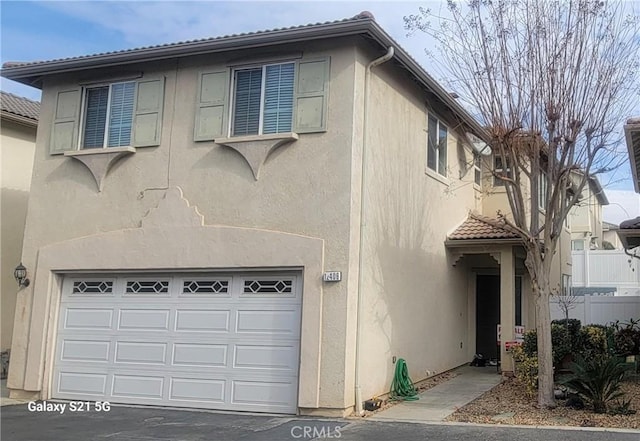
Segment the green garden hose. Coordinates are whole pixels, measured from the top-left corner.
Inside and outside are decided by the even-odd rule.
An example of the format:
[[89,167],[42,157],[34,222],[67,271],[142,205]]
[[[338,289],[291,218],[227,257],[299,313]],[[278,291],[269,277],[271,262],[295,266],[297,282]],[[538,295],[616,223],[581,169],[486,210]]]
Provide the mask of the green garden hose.
[[404,359],[401,358],[397,360],[393,381],[391,385],[390,396],[391,400],[402,400],[409,401],[418,400],[417,390],[414,388],[413,383],[409,376],[406,363]]

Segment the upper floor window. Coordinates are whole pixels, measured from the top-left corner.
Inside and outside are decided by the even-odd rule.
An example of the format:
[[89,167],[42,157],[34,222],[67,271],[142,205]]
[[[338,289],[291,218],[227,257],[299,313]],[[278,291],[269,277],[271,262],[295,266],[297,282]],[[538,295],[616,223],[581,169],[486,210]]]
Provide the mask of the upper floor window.
[[545,171],[541,171],[539,175],[538,192],[538,203],[539,209],[543,210],[546,206],[546,202],[548,198],[548,194],[547,175]]
[[481,155],[477,153],[474,153],[474,161],[473,165],[474,173],[474,183],[477,185],[481,185],[482,172],[482,166],[481,168],[482,160]]
[[257,136],[281,133],[318,133],[327,131],[328,111],[327,107],[330,81],[330,57],[325,57],[305,59],[232,67],[217,66],[211,70],[200,72],[196,104],[194,131],[194,141],[210,141],[223,139],[226,143],[234,142],[227,137]]
[[61,154],[80,149],[96,149],[108,147],[150,147],[160,145],[161,141],[164,100],[165,76],[152,76],[140,75],[136,80],[86,85],[76,85],[63,88],[57,91],[55,101],[49,148],[50,154]]
[[83,111],[83,120],[81,141],[80,148],[97,148],[127,146],[131,145],[132,124],[134,113],[134,101],[136,86],[136,82],[121,82],[108,85],[88,88],[85,91]]
[[435,171],[442,176],[447,176],[447,127],[433,115],[429,114],[428,119],[428,137],[427,160],[427,164],[428,168]]
[[284,63],[282,64],[272,64],[254,68],[242,69],[234,71],[234,96],[232,116],[232,136],[270,134],[288,132],[292,132],[293,115],[295,63]]
[[506,158],[506,162],[500,155],[494,155],[494,186],[505,186],[505,181],[498,176],[511,176],[511,166],[509,158]]

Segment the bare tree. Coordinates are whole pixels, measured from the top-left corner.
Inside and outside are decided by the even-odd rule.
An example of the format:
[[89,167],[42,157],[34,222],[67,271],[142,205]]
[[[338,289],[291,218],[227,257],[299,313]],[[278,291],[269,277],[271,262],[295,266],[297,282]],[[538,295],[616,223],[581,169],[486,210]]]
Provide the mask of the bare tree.
[[442,66],[449,83],[486,127],[485,140],[501,163],[492,168],[494,177],[504,184],[512,213],[497,213],[496,225],[507,225],[518,232],[526,252],[525,264],[530,275],[536,306],[539,371],[538,404],[542,407],[555,407],[551,343],[550,306],[552,261],[565,219],[571,207],[578,202],[581,192],[590,176],[611,171],[625,159],[624,151],[617,142],[621,139],[619,126],[638,99],[640,88],[639,73],[640,48],[637,16],[631,15],[624,3],[584,0],[551,1],[537,0],[470,0],[462,3],[449,0],[446,13],[440,17],[421,7],[420,14],[405,17],[405,27],[410,31],[423,31],[436,40],[439,53],[436,59]]
[[569,311],[576,308],[578,300],[578,297],[573,294],[573,293],[570,287],[566,292],[562,293],[562,295],[557,296],[558,307],[560,308],[563,313],[565,320],[565,325],[568,330]]

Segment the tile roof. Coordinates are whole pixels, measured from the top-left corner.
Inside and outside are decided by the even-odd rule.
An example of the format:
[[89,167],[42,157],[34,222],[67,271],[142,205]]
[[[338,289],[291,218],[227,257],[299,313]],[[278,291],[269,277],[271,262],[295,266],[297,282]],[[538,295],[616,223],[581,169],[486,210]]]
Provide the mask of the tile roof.
[[34,101],[6,92],[0,91],[0,111],[30,119],[37,122],[38,120],[40,109],[40,102]]
[[499,227],[493,225],[497,220],[475,214],[469,214],[468,218],[452,233],[448,236],[449,240],[487,239],[515,239],[519,237],[516,233],[507,226]]
[[640,229],[640,216],[633,219],[631,219],[627,220],[621,223],[619,228],[622,230],[623,229]]
[[335,24],[350,22],[354,22],[360,20],[375,20],[372,14],[366,11],[363,11],[353,17],[330,21],[311,23],[300,25],[286,27],[267,29],[263,30],[196,39],[140,47],[114,51],[104,52],[78,56],[46,60],[29,61],[25,62],[19,61],[7,61],[1,66],[4,68],[11,68],[37,65],[50,63],[84,59],[109,55],[131,53],[163,48],[168,48],[184,46],[188,46],[196,43],[213,42],[258,35],[275,33]]

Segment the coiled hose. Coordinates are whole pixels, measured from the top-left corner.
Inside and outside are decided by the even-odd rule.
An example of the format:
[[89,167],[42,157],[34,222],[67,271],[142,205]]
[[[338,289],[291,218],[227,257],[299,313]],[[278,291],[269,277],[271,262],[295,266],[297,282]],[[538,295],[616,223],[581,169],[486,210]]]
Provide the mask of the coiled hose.
[[391,400],[400,400],[411,401],[418,400],[417,390],[414,388],[413,383],[409,376],[406,361],[400,357],[397,361],[393,380],[391,385],[390,396]]

